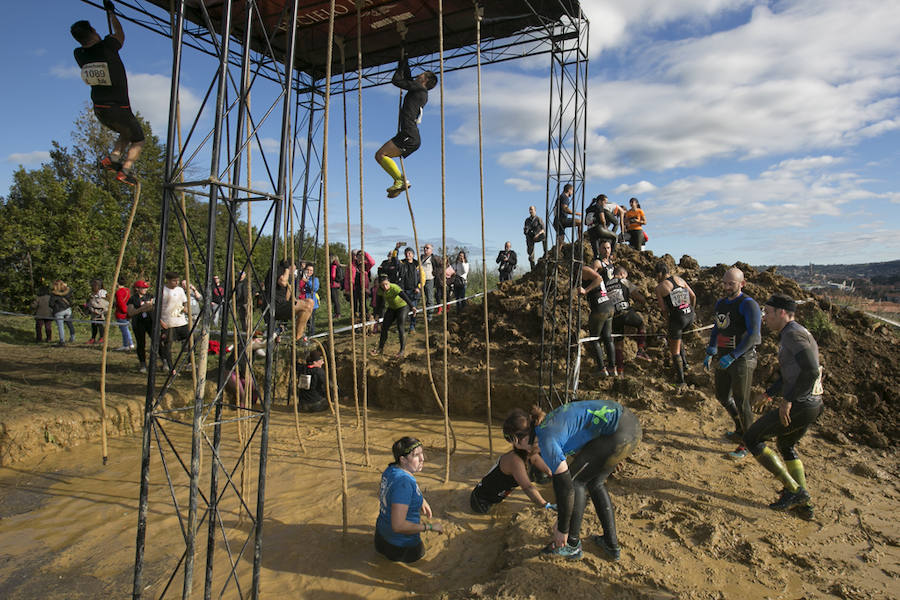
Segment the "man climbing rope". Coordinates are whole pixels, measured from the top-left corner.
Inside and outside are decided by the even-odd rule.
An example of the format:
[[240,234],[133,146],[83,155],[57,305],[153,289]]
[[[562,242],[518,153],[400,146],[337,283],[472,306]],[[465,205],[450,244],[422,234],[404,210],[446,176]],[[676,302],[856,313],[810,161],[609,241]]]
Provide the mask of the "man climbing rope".
[[437,76],[431,71],[425,71],[412,78],[405,54],[399,62],[392,80],[392,84],[407,91],[402,103],[399,113],[398,133],[384,144],[375,154],[376,161],[393,179],[393,184],[386,189],[389,198],[397,197],[411,185],[392,158],[399,157],[406,158],[419,148],[421,142],[417,124],[420,122],[423,109],[428,100],[428,91],[434,88],[437,83]]
[[116,172],[116,179],[129,185],[135,185],[137,180],[133,173],[133,167],[141,152],[144,141],[144,133],[130,106],[126,73],[118,52],[124,43],[124,32],[115,14],[113,2],[104,0],[104,6],[113,33],[102,39],[86,19],[73,24],[70,29],[71,34],[82,46],[74,50],[74,57],[81,69],[81,76],[84,82],[91,86],[91,98],[95,115],[100,122],[120,135],[111,153],[99,161],[102,167]]

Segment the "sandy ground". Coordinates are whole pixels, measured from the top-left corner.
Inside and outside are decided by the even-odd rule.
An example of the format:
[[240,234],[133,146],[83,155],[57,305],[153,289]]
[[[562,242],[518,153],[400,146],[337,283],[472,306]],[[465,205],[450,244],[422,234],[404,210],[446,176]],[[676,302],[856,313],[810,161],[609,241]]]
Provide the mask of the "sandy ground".
[[[538,556],[554,514],[529,505],[523,493],[516,492],[488,516],[469,514],[468,491],[490,467],[485,424],[455,420],[459,445],[451,460],[451,483],[444,484],[443,423],[438,417],[376,411],[369,420],[372,467],[363,467],[362,438],[350,408],[344,410],[349,486],[348,531],[342,534],[341,484],[333,420],[328,414],[305,417],[301,428],[307,452],[299,452],[291,413],[274,412],[268,477],[261,590],[266,597],[387,599],[415,595],[456,598],[545,598],[550,596],[640,598],[893,598],[900,592],[900,547],[898,463],[895,451],[834,445],[813,435],[800,443],[818,513],[812,523],[767,509],[779,487],[753,460],[731,461],[723,456],[731,444],[723,439],[724,419],[716,407],[673,395],[669,410],[637,411],[644,426],[644,442],[609,484],[616,509],[623,555],[618,563],[609,562],[588,543],[583,561],[572,563]],[[109,465],[102,467],[92,443],[0,470],[0,598],[119,598],[131,593],[140,455],[138,435],[111,440]],[[426,536],[427,556],[414,566],[393,565],[376,554],[371,544],[380,472],[388,462],[390,441],[402,434],[418,435],[426,443],[428,464],[417,480],[448,532]],[[156,454],[153,465],[144,597],[158,597],[181,552],[180,531]],[[224,520],[236,554],[248,528],[239,521],[233,494],[223,500]],[[227,575],[227,556],[219,542],[214,587],[220,591]],[[246,594],[251,563],[249,547],[237,561],[241,586]],[[584,532],[596,531],[600,524],[589,506]],[[198,557],[196,592],[201,592],[203,559]],[[181,595],[180,575],[166,597]],[[506,447],[495,428],[495,450]],[[232,582],[224,597],[239,597]],[[186,435],[176,426],[169,429],[176,438]]]

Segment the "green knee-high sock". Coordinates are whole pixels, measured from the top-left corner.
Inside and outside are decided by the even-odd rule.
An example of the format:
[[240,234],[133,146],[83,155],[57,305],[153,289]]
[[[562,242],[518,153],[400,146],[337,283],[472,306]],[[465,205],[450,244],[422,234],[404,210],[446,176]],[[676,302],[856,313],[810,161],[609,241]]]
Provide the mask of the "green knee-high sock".
[[379,163],[386,172],[395,180],[402,180],[402,174],[396,163],[392,159],[391,157],[386,156],[382,156],[382,157]]
[[766,447],[761,454],[754,457],[763,467],[774,475],[781,481],[786,489],[791,492],[795,492],[799,487],[798,482],[789,474],[785,465],[777,454],[770,448]]
[[805,475],[805,471],[801,461],[798,459],[793,459],[795,460],[786,461],[785,464],[787,471],[800,487],[807,489],[807,485]]

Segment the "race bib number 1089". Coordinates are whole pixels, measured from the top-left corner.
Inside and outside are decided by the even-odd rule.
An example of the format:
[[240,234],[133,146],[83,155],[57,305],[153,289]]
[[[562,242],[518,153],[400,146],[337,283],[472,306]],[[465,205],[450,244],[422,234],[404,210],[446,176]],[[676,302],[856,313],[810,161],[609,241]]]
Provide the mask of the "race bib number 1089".
[[108,65],[106,62],[94,62],[88,63],[82,66],[81,73],[82,80],[88,85],[93,86],[112,86]]

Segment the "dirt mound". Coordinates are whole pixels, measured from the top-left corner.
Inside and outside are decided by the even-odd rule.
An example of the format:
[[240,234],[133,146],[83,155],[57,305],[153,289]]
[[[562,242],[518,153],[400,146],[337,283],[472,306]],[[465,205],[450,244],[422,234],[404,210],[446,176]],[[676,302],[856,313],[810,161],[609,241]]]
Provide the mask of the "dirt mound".
[[[836,306],[821,297],[808,297],[796,282],[777,273],[774,268],[761,271],[741,262],[735,264],[745,273],[745,292],[761,303],[776,291],[804,301],[798,309],[797,320],[811,331],[819,343],[821,359],[825,369],[826,411],[819,425],[824,435],[839,444],[857,440],[878,449],[897,445],[900,429],[897,415],[900,374],[895,357],[898,345],[897,332],[861,313]],[[635,360],[626,366],[628,377],[609,386],[609,392],[647,406],[654,404],[654,394],[643,393],[652,386],[666,388],[670,378],[665,367],[665,326],[653,295],[656,282],[652,272],[656,263],[663,260],[673,272],[685,278],[696,292],[698,304],[696,330],[712,323],[712,310],[721,293],[721,280],[729,264],[703,268],[687,254],[677,261],[671,255],[655,256],[651,251],[639,252],[620,245],[614,258],[628,269],[629,279],[650,302],[645,306],[635,306],[645,317],[650,353],[656,360],[648,364]],[[536,268],[515,281],[505,282],[488,295],[492,364],[495,371],[528,381],[534,381],[540,364],[541,312],[545,259],[541,260]],[[484,346],[483,308],[470,302],[448,325],[450,351],[453,369],[471,370],[483,364]],[[713,398],[712,377],[701,368],[708,331],[702,330],[685,338],[691,368],[687,378],[699,395],[697,402]],[[754,390],[761,391],[777,370],[777,338],[764,328],[759,363],[754,379]],[[571,245],[563,249],[556,309],[559,322],[568,304],[568,267]],[[440,360],[442,339],[439,320],[434,320],[430,329],[434,360]],[[581,367],[581,389],[595,389],[598,382],[591,380],[590,367]],[[634,356],[635,342],[626,340],[626,356]],[[587,303],[582,299],[582,328],[586,322]],[[586,337],[587,331],[582,329],[580,337]]]

